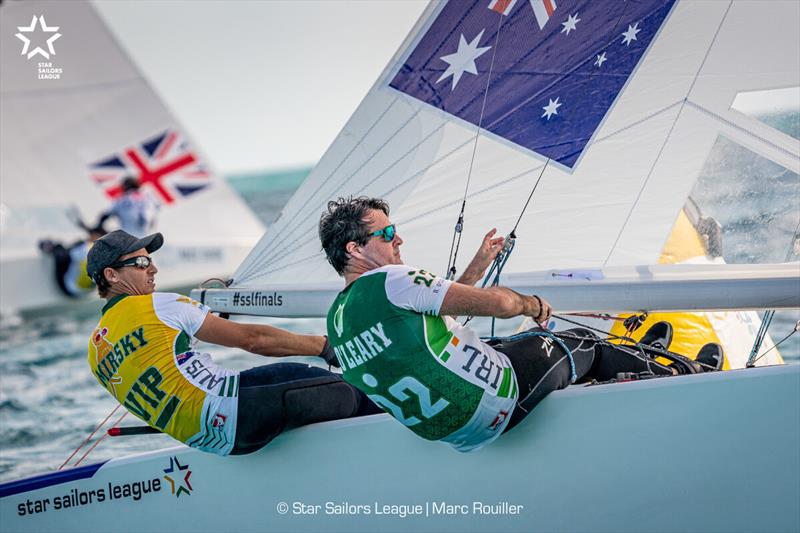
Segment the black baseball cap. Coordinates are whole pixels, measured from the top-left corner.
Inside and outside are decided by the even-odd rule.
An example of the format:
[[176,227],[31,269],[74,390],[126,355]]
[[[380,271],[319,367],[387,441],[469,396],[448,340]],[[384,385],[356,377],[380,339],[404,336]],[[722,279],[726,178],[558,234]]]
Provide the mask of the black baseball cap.
[[87,261],[87,272],[92,279],[97,280],[105,268],[110,266],[122,256],[143,248],[149,253],[153,253],[163,245],[164,239],[162,233],[155,233],[144,237],[140,239],[122,230],[116,230],[105,235],[94,242],[88,254]]

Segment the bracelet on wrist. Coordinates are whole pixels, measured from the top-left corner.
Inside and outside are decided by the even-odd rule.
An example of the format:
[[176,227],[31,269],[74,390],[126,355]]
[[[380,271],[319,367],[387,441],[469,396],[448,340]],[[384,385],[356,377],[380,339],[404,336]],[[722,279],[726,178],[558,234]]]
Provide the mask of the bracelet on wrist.
[[538,309],[536,317],[534,317],[534,320],[538,322],[543,310],[542,302],[540,298],[536,295],[532,295],[532,297],[536,299],[538,305]]

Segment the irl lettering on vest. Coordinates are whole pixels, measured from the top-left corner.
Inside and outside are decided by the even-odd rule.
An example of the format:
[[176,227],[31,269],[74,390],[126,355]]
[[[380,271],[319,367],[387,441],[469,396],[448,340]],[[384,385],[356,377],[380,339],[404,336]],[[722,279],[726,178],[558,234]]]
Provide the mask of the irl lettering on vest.
[[340,344],[333,346],[333,347],[343,371],[355,368],[365,363],[381,353],[392,344],[392,340],[386,335],[382,323],[379,322],[373,326],[348,339],[339,340]]

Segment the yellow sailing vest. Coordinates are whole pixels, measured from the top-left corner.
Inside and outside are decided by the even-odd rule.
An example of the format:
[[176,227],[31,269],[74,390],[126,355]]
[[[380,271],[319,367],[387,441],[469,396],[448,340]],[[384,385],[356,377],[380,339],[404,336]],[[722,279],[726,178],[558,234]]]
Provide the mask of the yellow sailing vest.
[[201,326],[209,308],[189,298],[173,293],[154,293],[150,295],[114,297],[104,308],[102,316],[90,339],[88,350],[88,362],[96,378],[126,409],[151,426],[189,445],[214,453],[225,455],[233,449],[238,401],[238,373],[216,366],[209,355],[192,351],[191,338]]

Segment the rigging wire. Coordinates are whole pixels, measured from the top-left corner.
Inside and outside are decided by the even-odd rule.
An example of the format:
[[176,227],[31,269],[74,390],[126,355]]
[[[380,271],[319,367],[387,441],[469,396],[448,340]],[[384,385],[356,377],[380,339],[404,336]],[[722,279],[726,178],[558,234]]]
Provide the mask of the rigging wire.
[[[749,356],[746,365],[747,369],[755,366],[755,362],[762,358],[765,354],[777,347],[777,344],[759,356],[758,353],[762,345],[775,314],[775,310],[769,309],[764,312],[759,329],[757,333]],[[795,248],[800,241],[800,220],[794,232],[785,257],[784,262],[789,262],[795,254]],[[795,330],[787,336],[784,340],[797,331],[797,327]]]
[[748,367],[754,366],[754,364],[768,353],[779,346],[800,330],[800,321],[798,321],[795,326],[793,330],[780,341],[767,350],[754,360],[752,366],[748,361]]
[[551,160],[552,159],[548,158],[545,163],[530,193],[511,232],[511,235],[515,233],[522,218],[524,214],[528,207],[533,195],[538,187],[541,180],[545,171]]
[[456,262],[462,234],[466,203],[478,142],[480,136],[491,79],[503,21],[506,15],[499,15],[495,44],[493,48],[489,71],[487,75],[487,79],[479,118],[470,162],[462,201],[461,209],[456,223],[454,227],[454,231],[446,274],[446,279],[451,280],[455,280],[456,268]]

